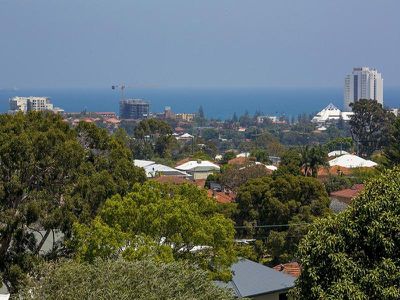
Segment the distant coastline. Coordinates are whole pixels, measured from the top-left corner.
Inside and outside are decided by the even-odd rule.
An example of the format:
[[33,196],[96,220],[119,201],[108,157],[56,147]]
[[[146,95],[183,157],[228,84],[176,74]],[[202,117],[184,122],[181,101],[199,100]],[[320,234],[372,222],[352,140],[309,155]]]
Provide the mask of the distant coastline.
[[[295,116],[304,113],[311,114],[319,111],[331,102],[339,108],[343,107],[343,87],[315,88],[247,88],[145,88],[127,89],[125,93],[127,98],[142,98],[150,101],[150,111],[155,112],[162,112],[165,106],[170,106],[174,112],[196,112],[201,104],[207,117],[217,119],[230,119],[234,113],[240,115],[247,111],[252,115],[257,111],[267,115],[284,115],[288,117]],[[0,89],[0,112],[5,113],[8,109],[8,98],[15,96],[47,96],[51,98],[54,105],[61,107],[67,112],[92,111],[109,111],[118,113],[120,96],[120,92],[104,88],[73,88],[69,89],[65,88],[54,89],[48,88],[24,89],[10,90]],[[385,87],[384,94],[384,100],[385,106],[394,107],[400,107],[400,87]]]

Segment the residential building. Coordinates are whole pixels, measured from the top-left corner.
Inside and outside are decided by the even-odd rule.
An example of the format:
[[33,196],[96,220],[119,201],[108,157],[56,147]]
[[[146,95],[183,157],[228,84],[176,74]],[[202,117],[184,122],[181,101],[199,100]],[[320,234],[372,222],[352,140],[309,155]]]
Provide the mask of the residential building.
[[135,159],[134,161],[134,165],[138,167],[140,167],[144,169],[147,178],[154,178],[162,176],[176,176],[184,178],[188,178],[191,176],[190,175],[183,171],[178,170],[165,165],[155,163],[154,161],[139,160]]
[[120,119],[134,119],[136,120],[141,119],[145,119],[149,117],[149,102],[145,101],[141,99],[127,99],[125,100],[120,100]]
[[342,211],[346,209],[347,207],[355,197],[359,195],[364,189],[364,184],[356,184],[349,188],[340,190],[330,193],[330,201],[331,199],[330,208],[331,210],[337,213]]
[[237,298],[248,298],[258,300],[276,300],[287,299],[287,293],[294,285],[296,277],[284,273],[247,259],[238,259],[240,260],[231,266],[232,276],[232,280],[227,283],[217,282],[217,285],[230,289],[231,289]]
[[383,79],[381,74],[375,69],[371,69],[367,67],[356,67],[358,68],[353,68],[353,72],[345,77],[344,94],[344,111],[351,111],[350,104],[361,99],[368,99],[375,100],[383,106]]
[[194,119],[196,115],[197,114],[191,113],[177,113],[176,115],[175,113],[175,118],[178,120],[186,121],[187,122],[192,122]]
[[63,110],[57,107],[53,107],[53,105],[48,97],[35,97],[31,96],[29,97],[16,97],[10,98],[9,103],[10,113],[13,113],[21,111],[21,112],[36,111],[48,111],[46,110],[57,112],[63,112]]
[[198,160],[199,161],[189,161],[180,165],[176,166],[176,169],[183,171],[189,174],[193,177],[194,180],[205,179],[211,174],[215,173],[220,171],[220,167],[217,165],[211,162]]

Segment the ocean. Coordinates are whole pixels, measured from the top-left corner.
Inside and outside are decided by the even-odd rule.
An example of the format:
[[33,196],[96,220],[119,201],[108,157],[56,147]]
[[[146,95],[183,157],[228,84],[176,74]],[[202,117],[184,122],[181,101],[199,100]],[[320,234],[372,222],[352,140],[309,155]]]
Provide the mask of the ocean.
[[[312,114],[321,110],[331,102],[341,109],[343,105],[343,89],[339,88],[143,88],[125,89],[125,98],[141,98],[149,101],[151,112],[162,112],[166,106],[170,106],[173,112],[180,113],[185,112],[189,113],[198,111],[201,105],[207,118],[220,119],[231,118],[235,112],[238,116],[247,112],[253,114],[258,111],[266,115],[284,115],[290,118],[303,113]],[[0,112],[8,112],[8,98],[15,96],[49,96],[55,106],[63,108],[66,112],[95,111],[109,111],[118,113],[119,107],[120,91],[102,88],[92,89],[77,88],[63,89],[46,88],[38,89],[0,90]],[[386,107],[400,107],[400,87],[398,88],[385,88],[384,101]]]

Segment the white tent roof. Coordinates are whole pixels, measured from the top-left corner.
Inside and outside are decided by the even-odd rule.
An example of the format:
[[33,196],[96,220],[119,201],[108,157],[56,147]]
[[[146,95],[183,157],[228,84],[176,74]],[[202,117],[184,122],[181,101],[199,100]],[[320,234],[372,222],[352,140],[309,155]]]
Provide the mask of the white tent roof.
[[376,163],[370,160],[366,160],[362,158],[355,155],[347,154],[346,154],[329,161],[329,165],[332,166],[338,166],[346,168],[370,167],[373,167],[377,165]]
[[341,111],[335,106],[331,103],[329,105],[322,110],[315,116],[313,117],[312,121],[315,122],[324,122],[333,119],[339,119],[341,115]]
[[137,167],[141,167],[143,168],[150,165],[155,164],[155,162],[154,161],[142,160],[135,159],[134,161],[134,165]]
[[217,165],[209,161],[190,161],[176,167],[176,169],[184,171],[204,171],[211,170],[209,171],[216,170],[220,170],[220,167]]
[[343,150],[336,150],[328,153],[328,157],[335,157],[347,154],[349,154],[349,153]]

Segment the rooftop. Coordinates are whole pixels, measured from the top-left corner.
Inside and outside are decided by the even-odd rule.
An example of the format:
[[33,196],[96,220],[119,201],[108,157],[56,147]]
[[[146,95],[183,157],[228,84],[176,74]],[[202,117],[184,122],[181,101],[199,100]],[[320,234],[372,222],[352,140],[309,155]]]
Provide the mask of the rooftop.
[[249,297],[274,293],[279,291],[284,292],[294,287],[295,277],[280,272],[256,262],[246,259],[241,259],[230,267],[233,275],[231,282],[218,284],[232,289],[235,293],[237,297]]

